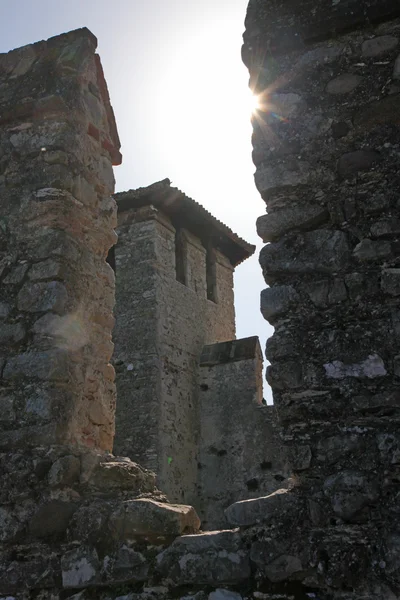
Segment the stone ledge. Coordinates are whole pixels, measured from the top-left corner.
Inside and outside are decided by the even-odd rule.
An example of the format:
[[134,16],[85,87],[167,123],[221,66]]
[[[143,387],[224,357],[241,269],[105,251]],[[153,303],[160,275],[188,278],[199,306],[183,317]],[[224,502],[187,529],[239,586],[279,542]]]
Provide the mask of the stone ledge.
[[218,364],[256,358],[257,354],[261,355],[259,340],[257,336],[253,336],[251,337],[208,345],[204,346],[202,352],[200,359],[200,366],[212,366]]

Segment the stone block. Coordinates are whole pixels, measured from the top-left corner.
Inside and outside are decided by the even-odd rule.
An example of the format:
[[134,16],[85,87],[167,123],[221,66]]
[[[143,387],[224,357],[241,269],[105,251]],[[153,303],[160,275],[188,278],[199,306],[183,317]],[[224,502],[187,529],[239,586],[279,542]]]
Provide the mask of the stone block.
[[25,330],[22,323],[16,323],[14,324],[0,324],[0,348],[10,344],[17,343],[24,339],[25,335]]
[[322,166],[312,165],[305,161],[298,160],[293,162],[290,167],[279,163],[258,168],[255,174],[255,183],[258,190],[265,201],[271,193],[281,188],[294,188],[319,182],[319,185],[333,181],[333,172]]
[[109,534],[106,526],[110,514],[114,506],[112,502],[102,501],[95,501],[87,506],[80,506],[73,515],[68,527],[68,539],[71,541],[78,541],[95,545],[103,542],[106,543],[109,541]]
[[363,80],[362,76],[349,73],[343,73],[334,79],[330,81],[327,85],[326,90],[329,94],[336,95],[347,94],[353,91],[360,85]]
[[300,499],[293,493],[285,489],[280,489],[268,496],[240,501],[233,504],[225,510],[225,515],[229,523],[234,526],[244,527],[254,525],[258,523],[268,524],[272,524],[281,517],[283,513],[298,511]]
[[262,238],[263,242],[269,242],[277,239],[286,233],[292,230],[306,230],[311,229],[325,222],[329,219],[329,214],[326,208],[319,206],[306,205],[304,206],[294,206],[289,209],[282,209],[269,213],[258,218],[256,224],[258,235]]
[[62,584],[64,589],[68,589],[81,588],[99,583],[100,581],[101,564],[97,553],[93,548],[82,546],[67,552],[61,558]]
[[114,540],[128,540],[142,537],[148,539],[168,538],[175,537],[187,533],[196,533],[200,527],[200,521],[193,507],[183,505],[165,504],[149,499],[138,499],[124,502],[117,507],[112,513],[109,520],[109,531]]
[[260,252],[260,263],[267,281],[275,274],[286,274],[335,273],[341,270],[347,265],[350,254],[350,250],[347,235],[341,231],[318,230],[296,235],[289,240],[282,240],[268,244]]
[[3,279],[2,283],[9,285],[17,285],[22,282],[28,269],[29,264],[20,264],[12,269],[12,271]]
[[370,231],[372,236],[374,237],[397,236],[400,232],[400,219],[394,217],[385,219],[381,219],[372,225],[371,226]]
[[375,241],[368,239],[364,239],[354,248],[353,255],[361,262],[368,262],[372,261],[381,260],[387,258],[391,255],[391,246],[390,242],[381,240]]
[[384,35],[369,39],[364,41],[361,48],[363,56],[369,58],[378,56],[389,52],[393,50],[397,47],[399,41],[397,37],[390,35]]
[[310,446],[306,445],[302,446],[298,445],[293,447],[291,446],[288,451],[288,460],[292,469],[295,471],[302,471],[307,469],[310,467],[312,456],[312,452]]
[[50,258],[44,261],[34,264],[29,271],[28,276],[30,280],[35,281],[60,278],[62,277],[63,266],[61,262],[55,260]]
[[55,349],[47,352],[27,352],[8,359],[3,372],[3,377],[5,380],[16,379],[23,377],[42,380],[57,381],[68,381],[70,377],[67,366],[68,358],[68,353]]
[[382,290],[386,293],[392,296],[400,296],[400,269],[394,268],[389,268],[382,271],[381,284]]
[[250,575],[250,563],[247,551],[243,548],[240,534],[236,531],[217,531],[179,537],[163,552],[157,556],[157,572],[169,583],[174,586],[189,584],[218,586],[222,584],[231,585],[246,581]]
[[264,567],[264,573],[271,582],[278,583],[289,579],[291,575],[300,572],[303,568],[302,563],[299,557],[288,555],[282,555]]
[[292,542],[286,533],[278,537],[269,537],[265,540],[261,541],[255,541],[251,544],[250,557],[251,561],[263,572],[265,566],[269,564],[279,557],[287,553],[291,547]]
[[71,486],[79,480],[80,474],[80,459],[72,455],[68,455],[60,458],[53,463],[49,472],[48,477],[49,485],[53,487],[58,486]]
[[333,510],[337,516],[346,521],[351,521],[365,507],[377,501],[379,497],[379,489],[378,482],[374,482],[370,477],[361,472],[347,470],[333,475],[327,478],[324,483],[324,489],[325,495],[329,497],[331,501]]
[[335,278],[334,280],[319,280],[321,281],[307,283],[305,290],[316,307],[323,307],[339,303],[347,299],[347,291],[343,280]]
[[144,469],[138,464],[128,460],[117,460],[106,462],[101,461],[95,465],[87,481],[89,486],[102,491],[124,490],[134,492],[149,492],[154,490],[155,486],[155,473]]
[[359,363],[354,363],[350,364],[337,360],[325,364],[323,364],[327,378],[340,379],[356,377],[354,378],[367,378],[371,379],[385,376],[387,373],[384,363],[381,357],[376,354],[372,354],[363,361]]
[[29,528],[30,532],[34,537],[43,538],[50,537],[54,535],[65,533],[72,516],[77,508],[77,504],[73,502],[68,502],[54,499],[41,505],[29,521]]
[[18,295],[18,309],[22,311],[31,312],[43,312],[52,310],[57,313],[62,314],[65,310],[68,297],[67,291],[63,283],[55,281],[50,282],[26,283],[20,291]]
[[344,178],[351,178],[359,172],[362,171],[370,170],[374,165],[382,160],[381,155],[374,151],[370,150],[358,150],[341,155],[337,167],[339,175]]
[[345,435],[330,436],[322,439],[318,442],[316,456],[317,460],[321,461],[329,465],[334,464],[351,454],[355,456],[365,451],[365,443],[362,437],[356,434],[349,434]]
[[295,289],[291,286],[276,286],[266,289],[261,292],[261,312],[265,319],[273,323],[277,318],[285,315],[291,308],[296,306],[300,302],[300,298]]
[[116,552],[110,555],[106,555],[103,560],[103,565],[101,577],[103,583],[113,585],[123,583],[146,581],[149,574],[149,564],[141,553],[134,550],[123,544]]
[[303,370],[302,365],[299,361],[291,360],[293,361],[277,362],[267,367],[266,378],[273,390],[284,390],[289,389],[294,390],[302,387],[304,383]]

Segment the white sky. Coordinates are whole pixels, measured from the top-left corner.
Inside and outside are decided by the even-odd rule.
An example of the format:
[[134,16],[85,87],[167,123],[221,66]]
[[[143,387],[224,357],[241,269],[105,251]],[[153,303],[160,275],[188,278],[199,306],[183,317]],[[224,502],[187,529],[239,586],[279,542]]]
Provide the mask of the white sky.
[[[118,191],[145,186],[167,177],[179,188],[197,201],[248,241],[258,245],[256,255],[238,267],[235,282],[237,337],[259,336],[264,351],[266,337],[272,334],[272,329],[259,313],[259,294],[264,285],[258,261],[258,252],[262,245],[255,232],[255,219],[265,211],[265,205],[257,193],[253,180],[254,167],[251,158],[251,135],[247,70],[241,62],[240,52],[247,0],[203,0],[199,3],[188,0],[77,0],[0,0],[0,53],[86,25],[97,36],[99,43],[98,51],[101,57],[122,144],[123,164],[115,170]],[[271,392],[264,383],[264,396],[271,402]]]

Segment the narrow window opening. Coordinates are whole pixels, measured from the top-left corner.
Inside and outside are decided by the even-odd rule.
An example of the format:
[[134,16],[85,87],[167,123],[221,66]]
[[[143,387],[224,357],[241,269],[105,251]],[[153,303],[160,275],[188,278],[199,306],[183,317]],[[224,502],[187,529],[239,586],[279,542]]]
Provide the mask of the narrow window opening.
[[181,229],[177,228],[175,235],[175,258],[176,278],[181,284],[187,285],[186,268],[186,241],[183,233]]
[[115,245],[110,248],[110,249],[107,256],[106,261],[111,267],[113,270],[115,274],[116,271],[116,264],[115,249]]
[[207,298],[217,304],[217,292],[216,269],[216,258],[214,249],[211,247],[207,247],[206,252],[206,274],[207,294]]

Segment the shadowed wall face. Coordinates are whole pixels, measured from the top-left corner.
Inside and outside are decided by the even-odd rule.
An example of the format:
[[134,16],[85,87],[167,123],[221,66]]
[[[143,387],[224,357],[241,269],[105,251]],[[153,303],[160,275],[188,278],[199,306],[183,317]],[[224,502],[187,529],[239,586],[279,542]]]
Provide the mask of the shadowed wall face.
[[223,511],[234,502],[266,495],[287,486],[287,482],[281,483],[288,478],[285,450],[278,436],[275,407],[263,404],[262,368],[263,364],[261,350],[257,336],[205,346],[201,356],[199,404],[200,408],[199,473],[199,512],[202,516],[202,526],[204,530],[215,529],[226,529],[229,525]]
[[307,579],[310,585],[336,589],[348,586],[365,592],[365,597],[385,597],[388,592],[380,591],[383,579],[399,586],[399,531],[392,514],[399,514],[398,487],[400,400],[399,356],[400,288],[399,249],[400,242],[399,179],[400,27],[398,2],[368,0],[364,2],[279,2],[252,0],[248,9],[243,57],[250,71],[250,84],[260,98],[260,108],[253,117],[253,159],[256,166],[255,183],[267,206],[267,214],[259,217],[256,229],[266,244],[259,257],[268,288],[261,295],[261,310],[276,330],[267,344],[267,356],[271,363],[267,375],[302,491],[309,500],[308,512],[302,514],[303,535],[290,549],[304,560],[306,548],[320,570]]
[[109,363],[113,348],[111,340],[114,275],[105,260],[109,247],[115,242],[115,201],[111,198],[114,188],[112,165],[120,162],[118,137],[99,58],[95,53],[96,39],[88,30],[83,29],[0,55],[0,82],[2,91],[0,109],[0,356],[0,446],[7,447],[60,443],[111,450],[114,430],[114,372]]

